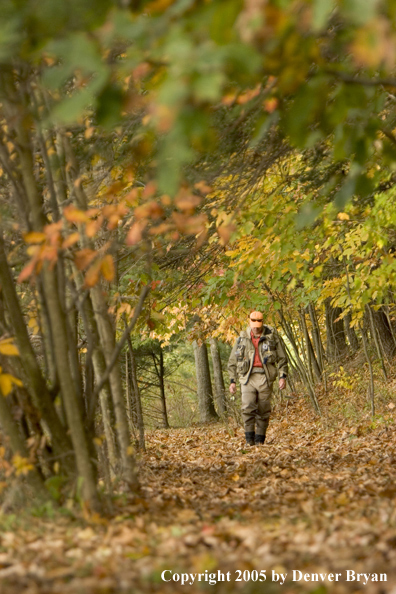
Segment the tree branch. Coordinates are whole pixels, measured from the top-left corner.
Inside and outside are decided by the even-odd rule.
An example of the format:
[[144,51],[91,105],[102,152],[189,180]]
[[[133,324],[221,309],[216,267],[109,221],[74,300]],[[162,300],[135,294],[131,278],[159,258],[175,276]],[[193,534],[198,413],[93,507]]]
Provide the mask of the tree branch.
[[140,295],[139,301],[135,309],[134,314],[130,323],[125,330],[120,340],[117,344],[115,348],[111,359],[102,377],[96,387],[93,393],[92,398],[96,398],[100,392],[103,386],[109,377],[112,370],[117,361],[123,347],[135,325],[143,307],[143,304],[147,296],[151,289],[151,285],[147,284],[143,289]]

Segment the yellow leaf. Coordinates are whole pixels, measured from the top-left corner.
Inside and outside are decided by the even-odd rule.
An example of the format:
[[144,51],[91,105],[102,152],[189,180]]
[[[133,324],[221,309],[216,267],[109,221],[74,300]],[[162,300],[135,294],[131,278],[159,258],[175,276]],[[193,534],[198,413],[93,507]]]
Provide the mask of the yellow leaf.
[[80,237],[80,234],[77,232],[75,232],[70,235],[64,240],[62,245],[63,249],[70,247],[79,241]]
[[348,214],[344,212],[341,212],[337,214],[337,219],[340,220],[349,220],[350,218]]
[[99,281],[100,270],[100,266],[98,262],[96,262],[89,268],[85,276],[85,280],[84,283],[85,287],[89,287],[90,288],[95,286]]
[[101,271],[104,278],[109,282],[113,280],[115,273],[115,271],[113,257],[109,254],[103,258],[101,265]]
[[28,243],[36,244],[41,243],[45,241],[47,237],[45,233],[41,232],[37,232],[33,231],[25,234],[24,237],[25,242]]
[[78,269],[81,270],[87,267],[97,255],[97,252],[88,248],[85,248],[75,253],[75,263]]
[[7,340],[0,341],[0,354],[8,356],[19,356],[19,351],[17,347],[7,339]]
[[34,466],[29,462],[27,458],[24,458],[18,454],[15,454],[12,459],[12,463],[16,470],[16,474],[17,476],[22,474],[26,476],[29,472],[29,471],[34,469]]
[[2,392],[3,396],[7,396],[12,390],[14,384],[17,386],[22,387],[23,383],[17,378],[9,374],[0,373],[0,391]]
[[66,220],[72,223],[84,223],[89,221],[89,217],[87,216],[86,212],[79,209],[71,205],[64,208],[63,213]]
[[11,392],[12,388],[12,382],[8,374],[1,374],[0,377],[0,389],[4,397],[5,396],[6,396]]

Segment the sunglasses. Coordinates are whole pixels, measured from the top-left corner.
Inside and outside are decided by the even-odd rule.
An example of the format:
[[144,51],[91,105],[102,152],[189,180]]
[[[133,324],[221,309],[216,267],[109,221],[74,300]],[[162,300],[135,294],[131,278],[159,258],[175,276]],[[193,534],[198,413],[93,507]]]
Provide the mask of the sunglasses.
[[263,319],[250,318],[250,321],[255,322],[263,322]]

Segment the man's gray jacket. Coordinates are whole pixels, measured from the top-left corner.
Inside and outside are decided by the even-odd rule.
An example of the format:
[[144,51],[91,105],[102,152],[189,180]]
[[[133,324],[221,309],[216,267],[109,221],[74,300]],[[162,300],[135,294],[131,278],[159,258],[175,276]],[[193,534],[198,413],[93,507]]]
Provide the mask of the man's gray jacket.
[[[286,355],[278,334],[276,330],[270,326],[263,325],[262,334],[259,341],[258,350],[263,367],[268,380],[271,385],[276,378],[278,371],[280,378],[286,378],[288,370]],[[255,348],[251,338],[251,328],[249,327],[241,332],[232,350],[228,364],[228,370],[231,384],[238,378],[241,384],[247,384],[252,370],[255,354]]]

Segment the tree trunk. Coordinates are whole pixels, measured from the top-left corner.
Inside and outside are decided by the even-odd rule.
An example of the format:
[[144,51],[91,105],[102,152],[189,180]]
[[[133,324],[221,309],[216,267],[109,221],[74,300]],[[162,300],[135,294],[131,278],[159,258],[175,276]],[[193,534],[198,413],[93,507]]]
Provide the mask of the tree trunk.
[[[88,438],[83,425],[81,410],[75,389],[73,379],[68,360],[68,345],[66,319],[59,298],[59,289],[55,273],[56,269],[50,267],[50,263],[44,262],[41,274],[43,282],[44,295],[47,306],[54,344],[55,360],[69,428],[75,454],[78,473],[83,479],[82,493],[84,498],[93,509],[99,509],[100,507],[96,486],[95,470],[91,460]],[[41,233],[47,221],[44,214],[42,197],[39,192],[34,175],[33,157],[30,140],[26,129],[20,118],[16,125],[18,148],[22,175],[30,210],[32,229]]]
[[132,384],[132,375],[131,364],[129,354],[129,348],[126,354],[127,383],[127,398],[128,420],[129,424],[130,432],[134,437],[137,442],[138,440],[136,434],[136,430],[138,427],[137,407],[136,402],[135,395]]
[[312,384],[313,382],[313,377],[312,373],[314,372],[317,378],[321,381],[321,373],[319,365],[317,360],[315,354],[310,337],[308,329],[306,322],[305,313],[302,308],[300,312],[301,322],[306,348],[307,358],[310,374],[312,378]]
[[134,425],[137,426],[137,420],[134,416],[133,398],[132,391],[131,365],[130,363],[128,349],[125,353],[125,373],[126,383],[125,381],[126,389],[126,409],[130,435],[134,435],[135,431],[134,429]]
[[374,389],[374,376],[372,363],[369,355],[368,348],[368,343],[367,338],[366,331],[363,325],[361,325],[361,331],[364,350],[365,356],[369,369],[370,379],[369,388],[368,392],[371,406],[371,413],[374,418],[375,412]]
[[343,319],[337,320],[342,313],[342,309],[338,307],[333,308],[331,304],[331,298],[327,298],[325,301],[326,325],[327,343],[327,349],[326,349],[328,360],[334,362],[340,361],[345,354],[347,347],[343,321]]
[[[87,357],[92,357],[92,362],[94,370],[94,376],[98,382],[105,372],[106,366],[104,357],[100,347],[100,339],[92,304],[89,294],[82,299],[82,303],[79,305],[88,345],[87,353]],[[103,386],[99,393],[99,400],[107,446],[110,465],[110,471],[113,477],[117,470],[118,464],[117,447],[113,429],[115,423],[112,405],[112,398],[108,380]],[[88,418],[88,425],[93,427],[95,413],[97,405],[97,398],[88,398],[87,402]],[[75,267],[73,271],[77,286],[81,292],[83,288],[83,281],[81,273]]]
[[141,402],[140,392],[137,379],[136,364],[133,349],[132,342],[130,338],[128,340],[129,352],[129,356],[131,376],[131,383],[132,391],[134,395],[134,399],[136,408],[136,413],[137,423],[139,434],[139,446],[142,451],[145,451],[145,442],[144,423]]
[[377,331],[380,342],[385,354],[389,359],[392,358],[395,351],[395,346],[392,334],[387,317],[385,313],[382,308],[376,311],[375,309],[371,307],[372,316],[374,325]]
[[90,449],[81,414],[81,409],[71,371],[65,353],[67,353],[68,341],[65,315],[60,306],[57,287],[54,272],[50,270],[46,262],[43,267],[43,282],[54,340],[55,358],[67,420],[75,453],[78,472],[83,479],[83,496],[93,509],[100,509],[99,501],[96,489],[96,479],[94,467],[92,463]]
[[354,329],[350,324],[351,324],[351,322],[352,316],[350,312],[348,312],[344,319],[345,330],[347,335],[349,344],[352,351],[352,352],[356,352],[359,348],[359,343],[358,338]]
[[4,248],[2,232],[0,230],[0,280],[5,303],[20,354],[24,374],[21,379],[32,398],[34,404],[40,412],[51,437],[51,441],[55,454],[62,457],[62,465],[67,472],[73,473],[75,469],[75,464],[72,456],[66,458],[64,453],[71,452],[72,445],[59,418],[39,366],[32,346],[29,337],[16,292],[13,278],[9,269]]
[[324,366],[323,362],[325,354],[323,344],[321,338],[320,330],[317,316],[316,311],[314,305],[310,302],[308,309],[312,327],[312,334],[316,358],[321,372],[322,374]]
[[37,290],[37,299],[36,299],[39,322],[39,324],[43,339],[43,348],[47,381],[52,390],[56,390],[59,385],[54,357],[53,338],[52,340],[51,328],[49,320],[48,309],[44,297],[41,279],[38,276],[36,280]]
[[[28,460],[29,458],[29,453],[25,443],[12,416],[8,403],[8,399],[0,392],[0,423],[2,428],[10,443],[11,449],[14,455],[18,455]],[[35,467],[28,472],[26,479],[38,495],[43,498],[50,499],[49,494],[44,485],[41,476]]]
[[214,338],[210,338],[210,346],[213,368],[214,385],[215,393],[215,398],[217,406],[218,415],[223,416],[226,412],[226,406],[225,389],[223,373],[221,360],[218,346],[217,342]]
[[[114,364],[108,377],[113,401],[116,420],[117,433],[124,477],[134,489],[138,485],[134,458],[131,449],[131,443],[129,433],[124,394],[119,366]],[[107,366],[111,363],[113,354],[115,350],[115,335],[112,322],[109,316],[108,309],[100,285],[96,285],[90,290],[91,297],[105,361]],[[70,180],[78,208],[88,209],[88,201],[82,183],[73,183],[80,177],[79,165],[69,140],[65,134],[61,139],[61,143],[67,157],[67,161],[70,166],[69,173]]]
[[75,389],[82,412],[84,408],[83,401],[83,383],[77,345],[78,345],[78,334],[77,330],[78,316],[75,306],[70,294],[70,289],[66,286],[65,269],[63,261],[58,261],[57,269],[59,274],[57,276],[60,280],[60,300],[63,310],[67,313],[65,317],[67,333],[68,345],[69,363],[73,379],[75,385]]
[[299,350],[295,339],[293,331],[290,325],[285,318],[281,310],[279,313],[282,327],[293,349],[295,358],[295,362],[297,367],[303,383],[307,389],[313,405],[318,414],[322,415],[319,403],[317,399],[314,387],[310,380],[310,378],[306,368],[300,356]]
[[[119,366],[114,364],[109,376],[109,381],[112,395],[117,426],[117,435],[119,443],[124,476],[125,479],[137,486],[137,479],[135,469],[134,460],[132,455],[124,395]],[[110,319],[100,286],[96,286],[91,289],[91,296],[98,328],[102,347],[107,367],[110,364],[115,347],[115,337],[112,323]]]
[[374,319],[373,312],[370,306],[366,304],[366,311],[367,311],[370,323],[372,337],[374,341],[376,347],[378,358],[380,362],[384,377],[385,381],[388,379],[383,354],[383,348],[379,341],[378,330],[375,325]]
[[161,408],[161,412],[163,424],[163,428],[169,428],[169,425],[167,411],[165,389],[164,379],[165,377],[165,371],[163,351],[160,342],[159,347],[160,351],[159,356],[159,382],[160,388]]
[[218,419],[218,416],[215,410],[213,399],[212,383],[211,383],[209,363],[206,343],[202,343],[200,347],[195,340],[193,344],[195,358],[197,385],[199,407],[200,419],[201,422],[205,422]]

